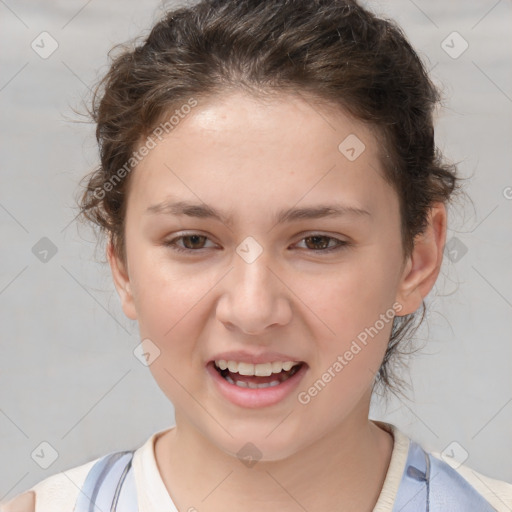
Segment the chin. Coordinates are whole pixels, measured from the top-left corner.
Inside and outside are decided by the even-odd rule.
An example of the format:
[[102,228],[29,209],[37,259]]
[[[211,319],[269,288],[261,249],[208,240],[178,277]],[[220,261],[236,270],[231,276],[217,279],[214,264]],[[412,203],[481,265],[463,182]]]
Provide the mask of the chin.
[[295,454],[300,450],[300,444],[296,435],[291,435],[285,432],[268,434],[272,428],[261,431],[253,427],[243,431],[243,433],[235,434],[230,428],[233,438],[227,434],[220,439],[210,439],[220,449],[231,456],[238,459],[248,467],[252,467],[256,462],[276,462],[286,459]]

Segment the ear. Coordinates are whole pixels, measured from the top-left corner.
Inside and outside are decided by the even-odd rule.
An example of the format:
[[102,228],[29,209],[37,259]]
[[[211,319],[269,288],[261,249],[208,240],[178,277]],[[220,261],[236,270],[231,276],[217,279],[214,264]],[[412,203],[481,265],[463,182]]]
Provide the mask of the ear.
[[447,215],[444,203],[436,203],[431,207],[428,217],[428,222],[424,231],[415,238],[413,251],[405,265],[399,285],[396,300],[404,307],[400,312],[400,316],[412,313],[419,309],[423,300],[432,289],[438,276],[441,267],[446,236]]
[[119,257],[115,253],[111,238],[107,245],[106,251],[112,274],[114,283],[121,301],[122,309],[127,317],[133,320],[137,320],[137,315],[129,278],[128,270]]

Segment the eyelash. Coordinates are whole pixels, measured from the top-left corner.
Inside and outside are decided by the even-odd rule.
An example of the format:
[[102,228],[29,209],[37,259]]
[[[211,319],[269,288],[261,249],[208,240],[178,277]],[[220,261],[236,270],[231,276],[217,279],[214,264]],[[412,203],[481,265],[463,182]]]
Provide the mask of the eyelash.
[[[316,250],[312,249],[308,250],[311,252],[325,254],[341,250],[350,245],[350,243],[330,236],[319,233],[313,233],[301,239],[300,242],[309,238],[324,238],[330,241],[333,240],[336,242],[336,246],[325,249],[320,249]],[[177,245],[176,241],[186,238],[195,236],[207,238],[206,236],[198,233],[188,233],[165,242],[164,245],[177,252],[184,253],[196,253],[208,248],[192,249],[184,248]]]

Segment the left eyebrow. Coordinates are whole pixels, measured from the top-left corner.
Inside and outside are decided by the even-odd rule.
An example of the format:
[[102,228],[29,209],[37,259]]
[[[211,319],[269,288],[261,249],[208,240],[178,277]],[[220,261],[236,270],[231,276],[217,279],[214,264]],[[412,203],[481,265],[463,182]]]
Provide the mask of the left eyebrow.
[[[369,211],[357,207],[335,203],[333,204],[322,204],[308,207],[298,208],[293,207],[279,211],[274,216],[274,225],[292,222],[302,220],[346,216],[360,217],[371,216]],[[179,216],[182,215],[198,218],[211,218],[219,221],[229,226],[233,226],[233,214],[229,214],[218,210],[204,203],[195,203],[187,201],[176,201],[169,200],[147,207],[146,214],[166,214]]]

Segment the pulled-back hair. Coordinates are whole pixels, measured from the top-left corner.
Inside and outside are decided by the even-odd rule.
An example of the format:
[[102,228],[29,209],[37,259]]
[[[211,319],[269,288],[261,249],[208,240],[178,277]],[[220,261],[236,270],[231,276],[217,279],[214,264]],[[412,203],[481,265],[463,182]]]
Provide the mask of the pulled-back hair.
[[[83,178],[86,186],[79,199],[80,214],[109,236],[117,256],[126,263],[124,228],[130,172],[137,162],[132,156],[142,140],[176,109],[190,103],[191,98],[201,99],[240,89],[259,96],[293,93],[330,108],[338,108],[373,128],[380,143],[380,155],[385,178],[395,189],[399,198],[404,258],[411,254],[415,237],[425,229],[430,209],[434,202],[447,203],[458,183],[455,166],[444,161],[434,145],[433,110],[441,98],[421,61],[398,26],[394,22],[377,17],[353,0],[203,0],[197,3],[167,12],[143,41],[122,46],[119,54],[111,59],[111,68],[94,90],[90,114],[97,125],[96,135],[100,150],[100,166]],[[425,316],[425,303],[418,323],[416,314],[395,317],[388,347],[374,383],[383,385],[385,391],[401,392],[402,381],[390,368],[402,353],[400,342],[414,332]]]

